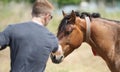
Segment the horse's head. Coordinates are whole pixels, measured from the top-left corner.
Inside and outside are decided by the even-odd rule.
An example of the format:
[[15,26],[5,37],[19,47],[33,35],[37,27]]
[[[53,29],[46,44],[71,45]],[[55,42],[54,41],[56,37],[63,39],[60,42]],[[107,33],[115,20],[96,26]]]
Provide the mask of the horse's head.
[[[96,18],[100,17],[101,16],[97,13],[93,13],[92,15],[86,12],[81,13],[81,15],[77,12],[72,11],[68,16],[67,14],[63,12],[63,15],[64,17],[61,22],[58,28],[58,31],[57,36],[59,40],[60,46],[61,44],[62,52],[64,56],[65,57],[75,50],[76,49],[82,44],[82,42],[88,41],[88,40],[90,36],[90,23],[91,17]],[[55,63],[56,59],[59,63],[63,60],[63,56],[61,60],[61,58],[58,59],[54,58],[53,60]],[[56,55],[53,56],[55,57],[58,55],[54,56]]]
[[82,19],[80,19],[80,18],[76,12],[72,11],[69,15],[66,15],[63,11],[63,15],[64,17],[61,22],[58,28],[58,31],[57,36],[59,40],[59,42],[61,46],[60,47],[62,48],[62,52],[64,56],[64,57],[59,56],[59,54],[55,54],[51,53],[51,58],[54,63],[58,63],[62,62],[62,61],[64,58],[65,57],[76,49],[82,44],[83,40],[83,35],[84,35],[82,31],[83,31],[82,25],[81,27],[80,24],[81,22],[81,25],[84,24],[84,20]]
[[58,31],[57,36],[62,47],[63,53],[64,53],[64,57],[65,57],[75,50],[76,49],[81,45],[84,39],[83,36],[84,38],[84,32],[83,34],[84,29],[82,25],[83,24],[85,23],[85,20],[80,18],[78,13],[73,11],[68,15],[66,15],[63,11],[63,15],[64,17],[61,22],[58,28]]

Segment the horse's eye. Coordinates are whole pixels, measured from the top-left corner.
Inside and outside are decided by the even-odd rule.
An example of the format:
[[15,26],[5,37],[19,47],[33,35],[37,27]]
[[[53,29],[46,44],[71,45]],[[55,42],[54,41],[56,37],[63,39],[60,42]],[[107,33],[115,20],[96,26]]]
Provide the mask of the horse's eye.
[[69,35],[72,31],[67,31],[66,30],[65,35]]
[[72,25],[68,25],[66,26],[65,35],[69,35],[73,30],[73,29]]

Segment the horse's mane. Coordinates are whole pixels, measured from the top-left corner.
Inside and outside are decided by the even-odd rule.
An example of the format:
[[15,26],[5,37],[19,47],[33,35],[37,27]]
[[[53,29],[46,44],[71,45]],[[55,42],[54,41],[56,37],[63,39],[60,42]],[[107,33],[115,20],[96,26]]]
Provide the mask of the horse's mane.
[[[79,13],[80,12],[75,12],[76,16],[81,18],[84,19],[85,19],[86,16],[90,18],[91,21],[93,17],[94,18],[99,18],[104,19],[109,21],[113,21],[119,23],[120,23],[120,21],[112,20],[104,18],[101,18],[100,14],[98,13],[92,13],[92,14],[87,12],[83,12]],[[58,34],[57,35],[65,30],[66,28],[65,29],[66,25],[70,24],[68,22],[68,20],[70,16],[70,14],[66,16],[62,19],[62,20],[58,28]]]
[[100,14],[98,13],[93,13],[91,14],[87,12],[82,12],[80,16],[80,18],[86,19],[85,18],[85,16],[88,16],[90,19],[91,21],[91,18],[100,18],[105,20],[112,21],[118,23],[120,23],[120,21],[108,19],[106,18],[101,18]]
[[100,18],[101,17],[99,13],[93,13],[91,14],[87,12],[84,12],[80,13],[80,18],[83,18],[84,20],[85,16],[87,16],[91,19],[92,18]]
[[[75,12],[76,16],[81,18],[84,19],[86,15],[87,16],[90,18],[91,21],[91,18],[99,18],[100,16],[100,14],[98,13],[93,13],[91,14],[87,12],[78,13],[80,12]],[[65,30],[65,28],[68,23],[67,23],[70,16],[70,14],[66,16],[62,19],[62,20],[58,28],[58,34],[57,35]]]

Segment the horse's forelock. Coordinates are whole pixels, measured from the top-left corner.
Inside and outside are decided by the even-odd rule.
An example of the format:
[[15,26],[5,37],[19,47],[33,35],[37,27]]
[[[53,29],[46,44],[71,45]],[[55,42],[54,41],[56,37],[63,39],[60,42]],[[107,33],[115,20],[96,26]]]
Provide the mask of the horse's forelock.
[[[65,31],[66,27],[67,23],[68,25],[68,21],[70,18],[70,14],[69,14],[65,16],[61,21],[58,27],[58,31],[57,35],[58,35],[62,32]],[[79,17],[80,17],[80,16],[79,12],[75,12],[76,16]],[[71,23],[70,22],[70,24],[71,24]]]
[[64,17],[61,21],[58,27],[58,31],[57,35],[58,35],[65,30],[65,27],[67,24],[68,19],[67,21],[68,18],[68,15]]

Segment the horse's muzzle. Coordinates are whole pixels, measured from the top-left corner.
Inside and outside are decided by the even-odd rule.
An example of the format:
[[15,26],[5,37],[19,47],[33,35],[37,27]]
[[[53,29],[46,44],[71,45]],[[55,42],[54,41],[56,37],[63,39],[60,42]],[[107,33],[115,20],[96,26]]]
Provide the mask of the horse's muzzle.
[[50,56],[53,63],[59,64],[60,63],[63,61],[64,57],[63,55],[59,56],[58,56],[51,54]]

